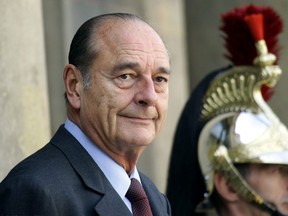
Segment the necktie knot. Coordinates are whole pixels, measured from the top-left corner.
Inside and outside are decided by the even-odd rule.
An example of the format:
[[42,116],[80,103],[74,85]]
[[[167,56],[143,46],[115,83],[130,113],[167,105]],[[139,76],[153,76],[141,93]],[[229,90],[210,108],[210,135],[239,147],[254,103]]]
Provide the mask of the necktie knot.
[[137,179],[133,178],[132,177],[130,186],[126,194],[126,196],[131,203],[134,202],[144,199],[147,199],[147,197],[143,188],[141,184]]
[[141,184],[137,179],[133,178],[132,177],[130,186],[126,194],[127,199],[131,202],[132,210],[134,216],[152,216],[152,214],[148,199],[144,190]]

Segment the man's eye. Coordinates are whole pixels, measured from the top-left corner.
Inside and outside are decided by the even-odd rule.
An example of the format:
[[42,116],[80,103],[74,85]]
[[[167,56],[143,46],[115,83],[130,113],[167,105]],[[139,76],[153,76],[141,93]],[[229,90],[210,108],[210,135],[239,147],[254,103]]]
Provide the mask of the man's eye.
[[135,81],[135,75],[134,75],[130,73],[124,73],[126,74],[121,74],[120,76],[120,74],[114,79],[115,83],[119,86],[117,87],[124,88],[128,88],[132,86]]
[[167,79],[163,77],[156,77],[155,80],[158,84],[159,83],[167,82]]
[[128,74],[124,74],[120,75],[120,78],[124,80],[126,80],[130,78],[131,76]]

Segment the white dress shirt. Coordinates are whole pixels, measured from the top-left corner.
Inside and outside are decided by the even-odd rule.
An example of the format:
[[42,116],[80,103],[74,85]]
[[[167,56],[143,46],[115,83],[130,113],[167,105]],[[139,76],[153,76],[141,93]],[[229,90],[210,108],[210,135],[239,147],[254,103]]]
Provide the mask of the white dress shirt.
[[131,182],[130,178],[135,178],[141,182],[138,171],[136,166],[129,177],[124,168],[117,163],[111,158],[106,154],[94,143],[82,132],[80,128],[71,121],[67,119],[64,126],[78,141],[86,150],[100,168],[108,180],[119,195],[122,199],[131,212],[132,212],[131,204],[129,200],[124,196],[127,192]]

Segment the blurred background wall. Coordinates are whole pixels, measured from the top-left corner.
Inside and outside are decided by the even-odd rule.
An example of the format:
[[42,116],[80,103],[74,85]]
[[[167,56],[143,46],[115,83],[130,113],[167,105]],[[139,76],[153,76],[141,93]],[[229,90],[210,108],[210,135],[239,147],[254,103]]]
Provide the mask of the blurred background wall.
[[6,0],[0,0],[0,73],[1,77],[0,84],[0,108],[1,112],[0,121],[0,178],[1,180],[16,163],[42,146],[50,137],[50,118],[49,105],[45,56],[44,34],[43,17],[41,1],[29,0],[12,1]]
[[285,111],[288,104],[287,89],[288,77],[287,73],[288,47],[288,17],[287,13],[288,1],[284,0],[267,1],[221,0],[216,1],[206,0],[56,0],[0,0],[0,72],[1,76],[0,89],[0,104],[1,110],[0,129],[0,181],[15,164],[48,142],[51,136],[65,120],[66,116],[63,96],[64,90],[62,75],[63,69],[67,61],[67,55],[70,42],[75,32],[82,23],[92,17],[103,13],[118,12],[126,12],[133,13],[141,17],[151,24],[159,33],[165,42],[171,54],[172,77],[170,85],[170,95],[169,110],[165,125],[159,136],[143,154],[139,163],[139,169],[152,178],[161,191],[165,192],[168,165],[172,141],[176,125],[181,111],[193,88],[205,74],[215,69],[225,66],[230,63],[222,56],[225,52],[219,28],[220,24],[220,15],[233,8],[247,3],[251,3],[272,6],[278,11],[284,21],[284,31],[281,35],[280,42],[282,49],[279,63],[283,70],[282,78],[276,88],[276,94],[269,103],[287,126],[288,116]]

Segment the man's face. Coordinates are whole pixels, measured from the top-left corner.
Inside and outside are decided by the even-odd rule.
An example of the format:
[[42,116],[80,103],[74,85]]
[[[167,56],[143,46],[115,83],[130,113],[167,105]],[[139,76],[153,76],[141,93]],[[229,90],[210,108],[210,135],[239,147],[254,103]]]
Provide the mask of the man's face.
[[107,26],[105,31],[110,32],[102,37],[102,42],[98,48],[100,52],[91,68],[91,82],[89,87],[83,90],[81,97],[80,119],[81,127],[90,138],[106,151],[113,152],[113,154],[121,154],[123,150],[141,146],[146,146],[151,143],[155,136],[159,131],[166,116],[168,101],[168,84],[170,67],[168,54],[163,43],[157,34],[149,27],[141,22],[129,21],[125,23],[119,21]]
[[288,165],[279,165],[257,164],[252,164],[249,174],[247,177],[247,181],[256,192],[263,198],[267,201],[274,205],[280,213],[284,215],[288,215]]

